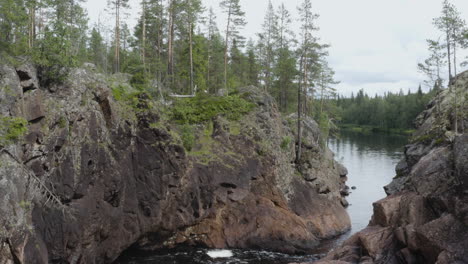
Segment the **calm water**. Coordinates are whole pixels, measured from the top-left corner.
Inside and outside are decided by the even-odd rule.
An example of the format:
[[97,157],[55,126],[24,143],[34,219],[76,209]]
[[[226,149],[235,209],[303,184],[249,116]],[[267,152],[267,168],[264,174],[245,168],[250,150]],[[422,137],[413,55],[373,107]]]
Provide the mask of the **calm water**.
[[339,161],[347,167],[349,173],[347,185],[351,187],[355,186],[357,190],[351,190],[351,194],[347,199],[350,204],[348,210],[352,223],[352,233],[356,232],[366,227],[372,215],[372,203],[386,197],[383,187],[390,183],[395,174],[395,166],[403,156],[403,147],[407,141],[407,137],[395,135],[379,134],[373,134],[367,135],[350,132],[342,132],[340,139],[330,139],[329,144],[329,148],[336,154],[335,159]]
[[[357,190],[352,190],[348,200],[350,204],[348,210],[352,223],[352,230],[339,238],[325,242],[316,253],[321,254],[328,251],[351,235],[367,226],[372,214],[372,203],[386,196],[383,187],[391,181],[395,174],[394,170],[395,166],[402,157],[403,147],[406,143],[406,137],[382,134],[374,134],[366,135],[349,132],[342,132],[340,139],[329,139],[329,148],[336,153],[335,158],[346,166],[349,172],[348,186],[355,186]],[[175,250],[155,252],[151,254],[133,253],[128,254],[117,261],[116,264],[241,264],[285,264],[293,262],[303,262],[316,260],[319,255],[299,256],[294,256],[264,251],[244,250],[233,250],[233,257],[222,259],[212,259],[207,255],[208,249],[180,248]]]

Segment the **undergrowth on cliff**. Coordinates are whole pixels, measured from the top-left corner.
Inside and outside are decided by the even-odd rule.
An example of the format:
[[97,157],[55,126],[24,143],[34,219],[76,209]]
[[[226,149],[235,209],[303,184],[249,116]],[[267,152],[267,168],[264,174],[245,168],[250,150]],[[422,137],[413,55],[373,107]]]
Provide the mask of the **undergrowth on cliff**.
[[129,91],[126,87],[121,85],[117,85],[117,86],[112,87],[112,94],[115,100],[121,102],[123,102],[129,105],[133,108],[137,108],[138,102],[139,102],[138,97],[139,93],[141,92],[133,91]]
[[0,146],[4,146],[12,143],[20,139],[28,130],[27,125],[28,125],[27,121],[23,118],[17,117],[0,117]]
[[192,126],[186,124],[181,127],[181,137],[183,145],[186,150],[191,151],[195,143],[195,137],[194,132]]
[[254,104],[251,103],[237,95],[227,96],[221,97],[204,95],[200,95],[193,98],[184,98],[176,99],[171,110],[171,119],[180,124],[199,124],[210,120],[214,117],[220,115],[231,121],[234,120],[238,120],[244,115],[250,112],[254,108]]
[[292,143],[292,138],[288,136],[284,136],[286,137],[283,137],[281,144],[281,146],[280,146],[282,150],[287,150],[289,148],[291,141]]

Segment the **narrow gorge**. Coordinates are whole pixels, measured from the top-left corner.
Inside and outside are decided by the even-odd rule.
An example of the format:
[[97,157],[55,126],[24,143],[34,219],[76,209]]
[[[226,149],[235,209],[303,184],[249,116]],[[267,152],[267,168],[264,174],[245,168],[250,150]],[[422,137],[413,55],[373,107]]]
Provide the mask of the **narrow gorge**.
[[[468,136],[466,132],[468,128],[468,107],[466,103],[468,96],[468,72],[463,72],[454,78],[448,89],[441,91],[430,103],[425,111],[421,113],[415,121],[418,130],[414,133],[412,142],[405,147],[405,157],[396,167],[396,176],[390,184],[384,187],[388,197],[373,204],[374,213],[368,227],[354,235],[322,260],[314,263],[326,264],[371,263],[393,264],[402,263],[432,263],[443,264],[468,263]],[[457,111],[463,112],[462,118],[457,117]]]

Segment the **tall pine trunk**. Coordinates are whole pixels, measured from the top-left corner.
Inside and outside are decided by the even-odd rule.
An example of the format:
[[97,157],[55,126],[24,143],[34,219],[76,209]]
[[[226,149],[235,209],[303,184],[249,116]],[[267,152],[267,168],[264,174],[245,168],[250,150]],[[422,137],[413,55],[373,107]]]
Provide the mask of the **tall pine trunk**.
[[[454,76],[458,75],[457,74],[457,60],[456,56],[457,52],[456,42],[455,38],[453,44],[453,54],[454,52],[453,58]],[[454,33],[454,38],[457,37],[455,35],[455,31]]]
[[[158,30],[157,45],[157,66],[156,71],[158,83],[157,84],[158,89],[162,98],[161,82],[162,84],[162,69],[161,71],[162,63],[162,42],[163,26],[162,21],[163,13],[163,9],[164,8],[160,8],[160,12],[159,17],[160,15],[160,21],[157,30]],[[160,7],[162,7],[163,3],[161,2],[164,0],[160,0]]]
[[[226,29],[225,47],[224,54],[224,87],[226,90],[226,91],[228,90],[227,83],[227,74],[228,54],[229,36],[229,32],[231,17],[231,9],[232,7],[230,5],[228,12],[227,24]],[[231,4],[232,6],[232,3]]]
[[[299,80],[298,88],[298,92],[297,97],[298,95],[297,110],[297,116],[298,114],[297,123],[297,139],[296,160],[296,164],[299,164],[301,158],[302,150],[302,115],[301,117],[302,109],[302,101],[301,97],[302,93],[302,77],[300,77]],[[300,61],[300,73],[303,74],[302,70],[303,68],[304,59],[304,55],[302,55]]]
[[449,79],[449,84],[452,80],[452,75],[451,58],[451,49],[450,38],[450,34],[447,30],[446,34],[447,48],[448,61]]
[[114,71],[117,73],[121,72],[120,71],[120,0],[117,0],[115,6],[116,12],[116,16],[115,35],[115,39],[114,64]]
[[36,22],[35,24],[36,18],[36,6],[32,5],[29,8],[29,39],[28,43],[29,49],[32,49],[34,47],[34,43],[36,35]]
[[142,59],[144,74],[144,79],[146,79],[146,71],[147,73],[146,66],[146,52],[145,48],[146,42],[146,0],[143,0],[142,27],[142,35],[141,54]]
[[173,85],[174,81],[174,76],[173,78],[174,70],[173,50],[174,32],[174,14],[175,16],[174,9],[174,0],[170,0],[169,13],[169,26],[168,47],[168,73],[170,80],[171,86]]
[[194,86],[194,78],[193,59],[193,38],[192,40],[193,34],[193,25],[190,21],[189,26],[189,43],[190,69],[190,90],[192,95],[195,95]]

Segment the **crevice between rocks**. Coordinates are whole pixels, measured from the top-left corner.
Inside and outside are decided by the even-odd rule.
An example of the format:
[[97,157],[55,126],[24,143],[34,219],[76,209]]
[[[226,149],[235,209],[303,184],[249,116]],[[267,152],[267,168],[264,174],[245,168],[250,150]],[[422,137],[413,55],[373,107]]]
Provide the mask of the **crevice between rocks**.
[[21,262],[17,256],[16,255],[9,239],[7,239],[6,242],[7,246],[8,245],[10,252],[11,255],[13,259],[14,264],[21,264]]
[[16,70],[17,74],[20,79],[20,81],[26,81],[32,79],[28,72],[20,70]]

